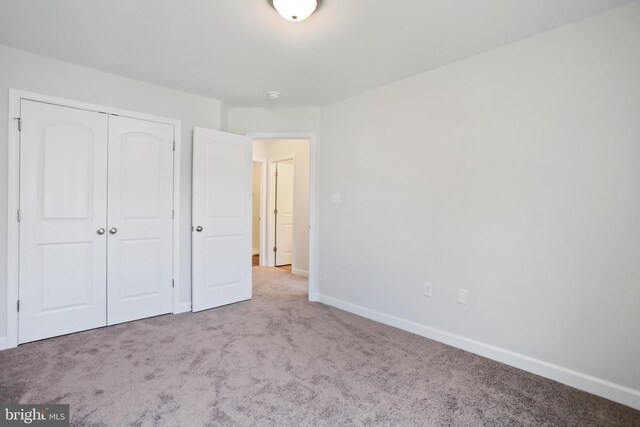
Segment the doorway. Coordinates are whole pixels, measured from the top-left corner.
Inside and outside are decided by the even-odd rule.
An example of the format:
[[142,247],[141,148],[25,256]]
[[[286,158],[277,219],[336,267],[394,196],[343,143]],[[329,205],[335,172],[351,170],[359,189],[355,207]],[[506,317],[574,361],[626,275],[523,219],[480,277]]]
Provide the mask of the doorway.
[[260,266],[260,245],[261,215],[262,185],[262,178],[264,162],[260,161],[253,161],[253,175],[252,198],[252,266]]
[[[254,195],[253,238],[258,248],[259,256],[254,258],[254,265],[284,269],[292,274],[305,277],[309,277],[310,207],[310,140],[301,138],[291,139],[256,139],[253,144],[254,154]],[[259,215],[254,211],[259,208]]]

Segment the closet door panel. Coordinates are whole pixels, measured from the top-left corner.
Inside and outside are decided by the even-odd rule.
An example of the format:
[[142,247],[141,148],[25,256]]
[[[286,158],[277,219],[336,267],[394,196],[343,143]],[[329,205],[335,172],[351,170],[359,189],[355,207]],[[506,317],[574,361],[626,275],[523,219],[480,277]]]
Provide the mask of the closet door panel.
[[97,234],[106,228],[107,156],[107,116],[103,114],[37,102],[22,100],[21,105],[22,128],[20,146],[20,206],[21,212],[20,233],[19,274],[20,280],[19,343],[22,343],[106,325],[106,234]]
[[111,116],[109,126],[108,201],[108,325],[172,312],[172,221],[173,199],[173,126],[169,125],[117,116]]

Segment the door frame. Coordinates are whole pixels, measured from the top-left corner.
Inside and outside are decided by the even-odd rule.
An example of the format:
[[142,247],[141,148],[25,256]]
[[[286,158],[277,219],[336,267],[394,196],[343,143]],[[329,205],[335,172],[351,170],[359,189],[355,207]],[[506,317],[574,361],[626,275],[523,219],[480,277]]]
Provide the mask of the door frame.
[[180,241],[179,237],[180,217],[180,193],[181,121],[174,119],[160,116],[134,112],[122,109],[40,94],[11,88],[9,92],[8,127],[8,199],[7,222],[7,337],[0,337],[0,349],[18,347],[18,318],[17,303],[19,296],[19,225],[17,214],[19,207],[20,175],[20,133],[18,127],[19,123],[21,99],[112,115],[117,115],[137,119],[173,125],[175,146],[173,161],[173,202],[174,212],[172,236],[173,240],[173,251],[172,255],[174,284],[173,293],[173,314],[190,311],[190,304],[180,304]]
[[[276,245],[276,235],[277,231],[276,216],[274,212],[276,208],[276,180],[275,178],[276,164],[284,161],[291,160],[293,164],[293,188],[294,200],[293,217],[295,222],[295,181],[296,161],[294,153],[269,159],[268,172],[268,202],[267,211],[268,215],[267,230],[268,235],[267,248],[269,254],[268,261],[268,267],[275,267],[276,256],[274,254],[273,249]],[[292,262],[291,266],[293,272],[294,260],[296,255],[293,249],[293,243],[295,240],[295,226],[292,232]]]
[[[318,239],[319,234],[318,213],[318,202],[317,198],[319,185],[317,164],[318,148],[318,138],[314,132],[254,132],[246,134],[254,140],[262,140],[266,141],[277,140],[309,140],[309,252],[309,279],[308,299],[315,302],[319,301],[318,260],[319,260]],[[262,212],[263,217],[266,217],[267,211],[266,202]]]

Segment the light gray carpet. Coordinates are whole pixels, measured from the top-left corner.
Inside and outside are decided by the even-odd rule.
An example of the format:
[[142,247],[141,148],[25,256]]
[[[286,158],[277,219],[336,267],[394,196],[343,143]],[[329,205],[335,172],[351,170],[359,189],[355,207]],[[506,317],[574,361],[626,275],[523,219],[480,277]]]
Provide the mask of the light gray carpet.
[[23,345],[0,353],[0,402],[70,403],[73,425],[144,426],[228,426],[384,425],[391,426],[446,425],[477,426],[481,425],[640,426],[640,412],[469,353],[306,300],[306,281],[281,270],[255,267],[254,300],[195,314],[169,315]]

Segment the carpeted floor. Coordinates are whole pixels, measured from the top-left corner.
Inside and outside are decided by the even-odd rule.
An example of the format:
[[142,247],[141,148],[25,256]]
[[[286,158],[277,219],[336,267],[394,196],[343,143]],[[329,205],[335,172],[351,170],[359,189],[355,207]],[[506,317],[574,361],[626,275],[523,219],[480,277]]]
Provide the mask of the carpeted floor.
[[254,271],[254,300],[194,314],[169,315],[22,345],[18,348],[0,352],[0,403],[70,403],[73,425],[118,426],[232,426],[383,425],[387,426],[452,425],[477,426],[481,425],[640,426],[640,412],[460,350],[306,300],[306,280],[281,270],[256,267]]

